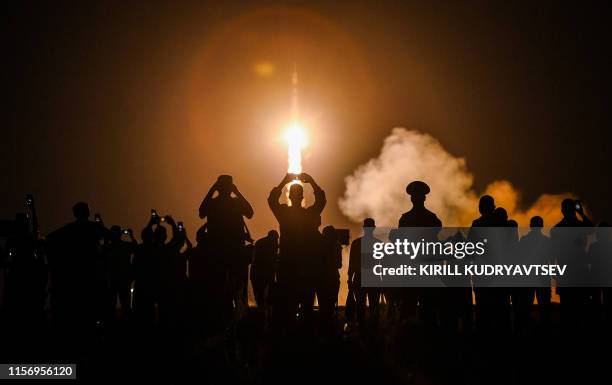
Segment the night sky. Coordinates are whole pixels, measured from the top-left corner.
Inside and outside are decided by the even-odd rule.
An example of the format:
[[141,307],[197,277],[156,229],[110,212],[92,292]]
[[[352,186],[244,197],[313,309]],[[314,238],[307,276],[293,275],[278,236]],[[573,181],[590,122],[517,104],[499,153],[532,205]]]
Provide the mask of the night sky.
[[43,234],[71,219],[71,204],[84,199],[110,223],[142,229],[152,208],[186,222],[191,234],[200,223],[196,209],[218,174],[229,173],[256,211],[250,226],[257,237],[276,225],[266,201],[269,190],[280,181],[286,170],[286,147],[279,138],[290,114],[291,76],[295,65],[300,77],[300,112],[311,137],[303,166],[327,192],[328,204],[322,222],[342,227],[350,225],[336,204],[344,189],[344,177],[376,154],[394,126],[418,129],[437,137],[450,153],[466,158],[478,191],[497,178],[511,181],[522,193],[526,206],[542,193],[574,192],[597,220],[612,219],[609,148],[612,143],[610,107],[612,88],[611,3],[586,2],[567,5],[554,2],[446,2],[432,5],[427,2],[249,2],[232,4],[216,1],[209,4],[180,2],[134,4],[79,2],[19,2],[2,8],[4,119],[1,146],[1,218],[8,219],[22,209],[23,193],[32,192],[37,199]]

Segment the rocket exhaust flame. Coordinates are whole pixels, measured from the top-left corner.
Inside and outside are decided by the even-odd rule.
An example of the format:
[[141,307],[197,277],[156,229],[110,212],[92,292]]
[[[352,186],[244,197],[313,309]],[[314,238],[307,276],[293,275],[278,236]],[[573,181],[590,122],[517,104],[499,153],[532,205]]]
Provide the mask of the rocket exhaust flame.
[[[305,131],[299,122],[298,83],[298,77],[296,68],[294,67],[292,78],[292,84],[293,88],[292,93],[291,116],[292,123],[290,125],[284,133],[284,138],[287,143],[288,155],[288,168],[287,172],[291,174],[298,174],[302,173],[302,151],[308,144],[308,139]],[[287,196],[288,198],[289,187],[294,184],[303,184],[296,177],[287,187]],[[291,203],[288,199],[289,206]]]
[[[298,174],[302,173],[302,150],[307,146],[307,140],[306,133],[297,121],[294,121],[285,133],[284,137],[287,143],[288,153],[288,173],[293,174]],[[288,205],[291,206],[291,202],[289,199],[289,188],[294,184],[303,184],[300,180],[296,178],[290,182],[287,186],[286,196]]]
[[308,143],[305,131],[297,121],[294,121],[285,133],[285,138],[288,148],[288,173],[298,174],[302,172],[302,151]]
[[299,122],[299,110],[298,87],[298,72],[294,63],[294,70],[292,76],[292,92],[291,115],[292,122],[285,134],[285,139],[288,146],[288,173],[297,174],[301,173],[302,171],[301,159],[302,151],[307,145],[307,138],[304,130]]

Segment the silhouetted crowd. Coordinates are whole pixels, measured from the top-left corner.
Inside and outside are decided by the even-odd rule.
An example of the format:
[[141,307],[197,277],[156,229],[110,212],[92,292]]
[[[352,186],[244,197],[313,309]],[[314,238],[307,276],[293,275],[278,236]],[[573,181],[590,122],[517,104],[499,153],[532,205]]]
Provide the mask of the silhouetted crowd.
[[[361,287],[362,250],[379,241],[374,235],[376,224],[372,217],[363,220],[363,235],[350,243],[347,302],[338,305],[344,234],[330,225],[322,228],[321,215],[327,203],[324,191],[309,174],[287,174],[271,191],[267,202],[278,223],[279,230],[270,230],[266,236],[254,242],[244,219],[252,218],[255,212],[229,175],[221,175],[207,193],[198,211],[203,222],[192,245],[183,223],[153,210],[137,241],[132,230],[115,225],[107,227],[98,213],[92,217],[87,203],[79,202],[73,206],[74,221],[41,237],[33,196],[26,195],[25,212],[17,215],[14,221],[2,221],[0,260],[2,264],[1,304],[2,330],[10,331],[11,351],[5,351],[2,358],[28,356],[28,347],[37,346],[36,340],[52,335],[47,353],[57,360],[70,358],[80,362],[106,353],[92,353],[90,346],[122,346],[125,360],[146,357],[148,348],[161,343],[176,362],[206,362],[207,367],[222,367],[242,373],[237,382],[267,383],[267,369],[291,372],[292,365],[278,370],[278,362],[286,362],[284,340],[290,340],[292,345],[327,344],[347,338],[377,344],[382,352],[397,348],[392,358],[378,357],[386,365],[404,365],[402,349],[391,338],[407,342],[409,329],[425,336],[444,336],[450,340],[475,336],[530,336],[559,326],[565,330],[582,330],[598,322],[610,322],[612,295],[610,288],[557,288],[561,306],[552,303],[552,286],[511,288],[495,287],[402,288]],[[536,250],[551,239],[541,231],[545,224],[540,216],[531,218],[529,234],[519,238],[518,227],[503,208],[495,206],[494,198],[485,194],[479,204],[480,217],[474,220],[468,238],[475,236],[481,227],[506,227],[513,230],[511,242],[527,251]],[[557,228],[593,228],[597,242],[579,245],[593,270],[612,256],[612,236],[606,222],[595,227],[577,200],[565,199],[561,208],[563,219],[550,231],[553,239]],[[442,221],[424,206],[430,187],[417,180],[406,187],[413,208],[401,216],[397,227],[442,228]],[[304,185],[309,183],[314,193],[314,204],[304,206]],[[249,306],[249,280],[256,306]],[[281,203],[283,192],[287,190],[286,203]]]

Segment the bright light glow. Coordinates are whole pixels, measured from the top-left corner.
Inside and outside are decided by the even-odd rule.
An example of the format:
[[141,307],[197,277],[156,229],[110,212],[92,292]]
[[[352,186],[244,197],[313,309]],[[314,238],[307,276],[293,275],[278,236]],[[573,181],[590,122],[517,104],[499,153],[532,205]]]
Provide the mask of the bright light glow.
[[284,134],[284,138],[288,146],[288,173],[298,174],[302,172],[302,151],[308,144],[308,139],[305,131],[298,121],[294,121]]
[[273,63],[266,61],[262,61],[255,63],[253,66],[253,70],[255,74],[261,77],[268,77],[273,76],[276,70],[276,66]]

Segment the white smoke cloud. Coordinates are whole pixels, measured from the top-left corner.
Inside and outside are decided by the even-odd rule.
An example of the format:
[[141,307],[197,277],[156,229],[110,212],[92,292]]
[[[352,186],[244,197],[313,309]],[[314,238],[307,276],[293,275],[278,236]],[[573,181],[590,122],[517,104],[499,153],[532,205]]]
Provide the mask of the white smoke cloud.
[[[409,197],[404,190],[409,181],[422,180],[430,186],[431,192],[427,197],[426,206],[438,215],[445,226],[470,226],[471,220],[479,216],[477,208],[479,195],[473,189],[473,176],[466,165],[465,159],[456,157],[443,148],[437,139],[428,134],[403,128],[394,128],[391,133],[385,140],[379,156],[358,167],[353,173],[345,178],[345,192],[339,203],[342,212],[353,221],[360,222],[366,217],[373,217],[379,226],[397,226],[399,216],[410,208]],[[529,208],[523,211],[520,207],[520,193],[507,181],[502,180],[491,183],[483,192],[492,195],[496,201],[496,205],[507,209],[510,217],[518,221],[521,226],[527,226],[531,215],[542,215],[547,226],[552,225],[560,219],[560,202],[570,194],[550,195],[543,195]]]

